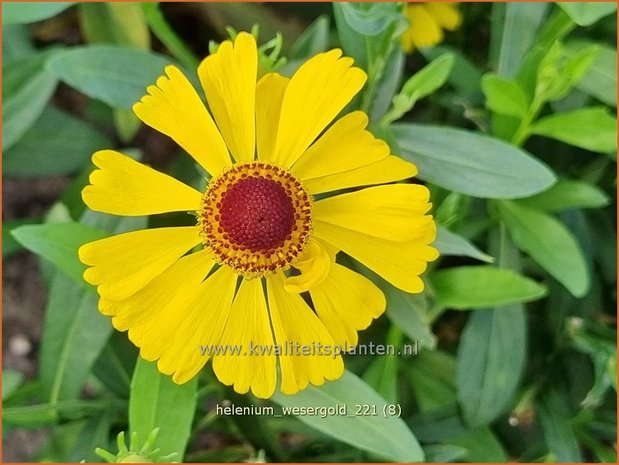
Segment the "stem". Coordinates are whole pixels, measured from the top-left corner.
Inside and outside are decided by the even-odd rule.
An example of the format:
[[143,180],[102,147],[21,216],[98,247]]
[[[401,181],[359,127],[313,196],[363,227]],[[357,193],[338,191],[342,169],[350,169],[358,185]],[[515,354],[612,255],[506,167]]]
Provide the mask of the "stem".
[[542,102],[536,98],[534,98],[533,102],[527,113],[521,121],[519,126],[511,140],[512,144],[518,146],[522,146],[530,135],[530,127],[532,122],[536,119],[540,112],[543,106],[543,102]]

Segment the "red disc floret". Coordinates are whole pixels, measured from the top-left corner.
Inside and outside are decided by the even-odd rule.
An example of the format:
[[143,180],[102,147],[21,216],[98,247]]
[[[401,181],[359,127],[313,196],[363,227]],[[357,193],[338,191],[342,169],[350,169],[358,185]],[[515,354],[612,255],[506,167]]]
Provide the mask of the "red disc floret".
[[281,246],[290,235],[295,225],[295,212],[292,200],[280,183],[269,179],[251,176],[240,180],[233,185],[226,191],[221,200],[220,216],[220,225],[224,233],[232,243],[255,252],[261,251],[266,252]]

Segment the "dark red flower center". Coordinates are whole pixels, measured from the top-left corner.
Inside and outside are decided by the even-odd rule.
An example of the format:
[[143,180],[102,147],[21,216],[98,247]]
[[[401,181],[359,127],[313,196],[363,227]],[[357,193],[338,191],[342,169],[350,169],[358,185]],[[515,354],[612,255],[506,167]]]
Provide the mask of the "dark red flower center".
[[220,225],[230,242],[253,252],[272,250],[283,245],[286,239],[290,238],[295,222],[295,211],[291,197],[280,183],[266,178],[252,176],[242,179],[237,182],[225,192],[221,200],[220,217]]
[[236,164],[212,179],[202,198],[201,206],[197,213],[200,232],[204,245],[211,251],[218,262],[230,266],[238,273],[248,278],[265,275],[290,266],[302,252],[309,238],[312,226],[312,200],[299,181],[290,172],[268,162],[255,161],[248,163]]

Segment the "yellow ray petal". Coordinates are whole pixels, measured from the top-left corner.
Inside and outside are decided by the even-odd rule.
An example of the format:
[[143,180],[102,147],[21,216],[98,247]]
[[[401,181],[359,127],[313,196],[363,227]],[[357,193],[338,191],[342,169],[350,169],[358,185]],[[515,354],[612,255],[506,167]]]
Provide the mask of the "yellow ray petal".
[[198,75],[205,92],[208,103],[219,128],[233,156],[237,162],[247,162],[254,159],[255,145],[255,115],[257,64],[258,57],[256,43],[253,35],[241,31],[237,36],[234,45],[228,40],[221,43],[217,52],[204,59],[198,68]]
[[99,294],[109,300],[122,300],[132,295],[165,270],[190,249],[201,242],[197,227],[174,227],[142,230],[121,234],[96,241],[83,245],[79,250],[79,257],[82,262],[90,267],[84,273],[84,279],[89,283],[96,286]]
[[335,255],[326,249],[321,242],[312,237],[307,243],[303,252],[299,258],[292,266],[301,272],[301,274],[289,277],[285,281],[285,291],[292,293],[302,293],[318,285],[327,278],[331,265],[335,260]]
[[178,211],[194,211],[198,209],[201,199],[201,193],[169,176],[140,163],[121,153],[111,150],[102,150],[93,154],[92,161],[99,169],[92,172],[89,178],[90,184],[82,190],[82,197],[86,205],[93,210],[116,215],[136,216]]
[[410,27],[409,31],[410,37],[415,47],[421,48],[435,45],[439,43],[443,40],[443,34],[441,29],[424,5],[409,5],[406,10],[406,15],[410,22]]
[[284,168],[289,168],[337,115],[362,88],[367,78],[365,72],[358,68],[352,67],[353,61],[350,57],[340,58],[341,50],[335,49],[328,52],[319,54],[309,60],[300,67],[291,78],[284,95],[273,160]]
[[303,184],[307,191],[312,195],[352,187],[386,183],[406,179],[416,175],[417,171],[416,166],[395,156],[389,156],[379,161],[359,168],[344,172],[312,179],[305,180]]
[[285,91],[290,80],[276,73],[269,73],[259,80],[256,89],[256,123],[257,155],[258,159],[266,161],[272,161],[273,159],[276,135],[280,117],[282,103]]
[[277,375],[276,370],[276,359],[273,339],[266,302],[261,279],[243,279],[235,299],[220,342],[220,347],[237,347],[242,348],[241,356],[230,352],[213,356],[213,369],[218,379],[224,384],[233,386],[235,391],[242,394],[247,393],[250,389],[254,395],[260,398],[267,398],[271,396],[275,389]]
[[462,22],[462,16],[458,8],[457,4],[428,2],[425,6],[438,25],[448,30],[453,31],[459,28]]
[[410,242],[394,242],[378,238],[320,221],[315,219],[313,227],[315,235],[338,248],[354,258],[378,274],[398,288],[411,293],[420,293],[425,286],[419,276],[426,268],[428,262],[435,260],[438,256],[437,250],[429,245],[434,239],[436,234],[434,222],[429,223],[425,234],[417,240]]
[[208,353],[202,353],[201,347],[216,347],[220,344],[223,331],[229,317],[238,276],[228,266],[222,266],[200,286],[200,290],[190,311],[179,325],[175,332],[174,346],[175,350],[166,351],[159,360],[158,367],[162,372],[173,374],[172,380],[180,385],[194,377],[210,357]]
[[387,157],[390,153],[388,145],[384,141],[376,139],[371,133],[365,130],[368,123],[368,118],[366,114],[360,111],[355,111],[343,117],[334,123],[294,164],[291,168],[291,172],[299,177],[303,181],[314,178],[340,173],[358,168],[378,161]]
[[382,291],[369,280],[361,275],[338,264],[334,264],[327,278],[324,282],[310,290],[312,301],[319,317],[333,338],[336,345],[345,346],[356,345],[358,340],[357,331],[367,328],[373,319],[379,317],[386,309],[386,300]]
[[313,206],[313,217],[318,220],[391,241],[409,242],[425,234],[432,217],[424,214],[432,207],[429,201],[429,191],[425,186],[412,184],[393,184],[372,187],[350,193],[338,195],[315,202]]
[[221,267],[204,282],[204,278],[214,263],[205,252],[201,251],[182,258],[135,295],[121,302],[111,302],[107,305],[113,309],[113,324],[119,331],[129,330],[129,339],[140,348],[140,353],[143,358],[150,361],[158,360],[158,368],[163,374],[171,375],[176,383],[181,384],[194,377],[210,358],[208,351],[203,351],[202,346],[214,347],[218,344],[229,313],[237,277],[228,267]]
[[344,368],[342,359],[340,355],[326,354],[325,350],[335,350],[333,339],[319,319],[306,304],[300,295],[287,293],[284,288],[284,276],[279,272],[267,278],[268,302],[276,344],[281,347],[282,353],[279,358],[281,371],[281,391],[285,394],[293,394],[307,387],[309,383],[316,385],[322,385],[325,379],[334,380],[341,376]]
[[172,138],[212,175],[216,176],[225,168],[231,166],[231,161],[226,146],[222,137],[196,91],[188,80],[179,69],[174,66],[166,66],[165,71],[168,76],[161,76],[157,81],[156,86],[149,86],[147,90],[148,94],[133,106],[134,113],[146,124]]
[[[121,331],[126,331],[133,327],[133,333],[141,342],[141,335],[157,326],[159,317],[169,308],[183,309],[189,307],[190,303],[196,298],[200,285],[215,264],[207,250],[202,250],[182,257],[141,289],[128,298],[121,301],[113,301],[101,298],[99,302],[99,310],[105,315],[115,317],[114,322],[115,327]],[[183,314],[177,310],[176,314]]]

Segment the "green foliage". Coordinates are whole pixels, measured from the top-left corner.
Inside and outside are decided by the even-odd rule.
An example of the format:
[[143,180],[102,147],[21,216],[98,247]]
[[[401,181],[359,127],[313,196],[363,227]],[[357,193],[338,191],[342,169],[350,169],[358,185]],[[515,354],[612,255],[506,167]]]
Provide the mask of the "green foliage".
[[155,428],[159,428],[160,436],[157,442],[158,447],[163,455],[177,453],[181,461],[188,442],[191,430],[191,425],[196,407],[197,397],[197,377],[181,386],[175,384],[169,377],[162,374],[158,371],[155,364],[138,358],[131,384],[131,395],[129,405],[129,424],[131,433],[136,435],[140,441],[145,441]]
[[[119,46],[105,45],[93,45],[76,47],[59,54],[48,62],[49,72],[72,87],[77,89],[90,97],[100,100],[115,108],[129,108],[145,94],[145,88],[157,79],[163,72],[165,66],[172,63],[170,59],[154,53],[124,48]],[[132,70],[131,75],[126,71]]]
[[301,59],[313,56],[316,54],[327,50],[329,43],[329,31],[330,24],[328,16],[320,16],[311,24],[305,30],[290,47],[289,55],[291,59]]
[[391,125],[394,141],[401,150],[400,154],[417,165],[419,169],[419,178],[453,191],[477,197],[494,198],[517,198],[526,197],[540,192],[550,187],[555,181],[555,176],[549,168],[526,152],[492,137],[454,128],[403,123]]
[[462,340],[458,350],[457,369],[458,391],[459,401],[463,409],[464,418],[471,426],[478,426],[490,423],[507,410],[512,403],[524,367],[526,347],[526,323],[523,305],[512,305],[508,307],[492,309],[481,312],[473,312],[462,335]]
[[405,82],[400,93],[393,98],[393,107],[391,111],[382,117],[381,124],[383,127],[402,117],[404,114],[412,109],[417,101],[433,93],[445,83],[449,76],[453,67],[454,61],[454,55],[447,53],[435,59],[425,67],[419,71]]
[[60,13],[75,4],[75,2],[56,2],[16,3],[10,2],[2,6],[2,25],[23,24],[36,22],[50,18]]
[[7,150],[17,142],[39,117],[52,96],[57,84],[57,78],[45,68],[45,64],[55,51],[46,53],[37,53],[11,62],[10,66],[3,65],[3,77],[2,90],[5,98],[2,110],[3,127],[2,150]]
[[604,108],[596,107],[591,107],[573,111],[551,115],[538,120],[531,129],[531,133],[546,136],[584,149],[602,153],[611,153],[617,151],[617,119]]
[[494,306],[533,301],[547,295],[544,287],[532,280],[510,270],[487,266],[467,266],[465,267],[456,267],[435,271],[432,275],[431,281],[438,303],[442,306],[460,310],[477,307],[484,308],[489,308]]
[[56,267],[70,277],[77,283],[82,282],[82,276],[85,266],[78,260],[77,251],[80,246],[91,241],[103,238],[106,234],[102,231],[82,224],[70,222],[71,223],[50,223],[43,225],[27,225],[16,228],[12,233],[14,237],[22,246],[53,263]]
[[608,195],[594,185],[585,181],[571,180],[559,180],[556,184],[549,189],[537,195],[521,200],[520,203],[534,208],[553,212],[576,208],[599,208],[607,206],[610,202]]
[[501,216],[507,227],[515,244],[522,250],[526,252],[541,266],[560,282],[576,297],[583,297],[588,290],[590,285],[589,271],[579,244],[567,228],[551,216],[543,212],[511,202],[503,201],[498,206]]
[[494,258],[479,250],[475,245],[463,237],[444,228],[439,225],[437,232],[437,237],[434,243],[435,247],[438,249],[442,256],[450,255],[468,257],[487,262],[494,262]]
[[589,69],[583,76],[581,80],[576,84],[577,88],[607,104],[616,107],[617,105],[617,52],[616,47],[612,47],[607,44],[602,43],[577,40],[566,42],[566,53],[572,57],[584,48],[595,45],[598,51],[597,55]]
[[590,26],[602,18],[616,11],[617,7],[615,3],[609,2],[558,2],[558,5],[565,10],[574,22],[581,26]]
[[74,173],[86,164],[93,152],[111,146],[111,139],[91,126],[65,112],[50,105],[23,135],[19,141],[3,154],[3,171],[5,175],[17,178],[47,175],[64,175]]
[[[311,386],[293,397],[278,393],[273,397],[274,401],[283,406],[294,407],[333,407],[337,405],[344,406],[353,417],[335,415],[324,418],[317,416],[303,416],[297,417],[303,422],[337,439],[369,452],[378,458],[399,462],[410,462],[423,461],[423,453],[417,441],[397,414],[397,410],[389,415],[390,404],[358,377],[348,371],[337,381],[329,383],[320,388]],[[363,407],[370,406],[369,410]]]

